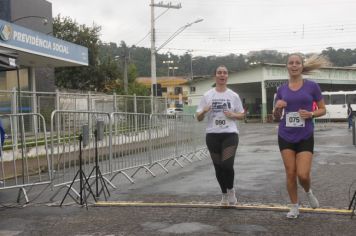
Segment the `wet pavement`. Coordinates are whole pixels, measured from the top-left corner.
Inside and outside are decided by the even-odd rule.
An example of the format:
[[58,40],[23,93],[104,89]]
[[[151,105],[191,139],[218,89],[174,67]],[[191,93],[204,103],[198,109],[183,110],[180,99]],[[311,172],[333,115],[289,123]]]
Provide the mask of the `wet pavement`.
[[[143,235],[356,235],[356,216],[352,220],[349,213],[345,213],[356,187],[356,148],[352,144],[352,134],[347,129],[347,123],[336,123],[317,127],[315,134],[315,154],[312,170],[312,188],[320,203],[320,207],[325,210],[303,211],[298,219],[290,220],[285,217],[287,204],[289,200],[285,185],[285,175],[277,144],[277,133],[276,124],[241,124],[240,143],[237,152],[235,167],[236,176],[235,181],[239,203],[236,207],[228,208],[216,205],[220,200],[219,188],[215,178],[214,171],[209,158],[199,161],[195,158],[193,163],[183,162],[184,169],[176,165],[168,167],[168,174],[157,166],[152,169],[157,176],[153,177],[141,169],[135,180],[135,184],[131,184],[122,176],[115,179],[116,189],[110,188],[110,202],[125,201],[122,206],[109,205],[104,207],[94,206],[93,198],[89,198],[88,210],[73,202],[68,196],[63,207],[57,207],[64,196],[64,191],[54,198],[54,202],[48,202],[54,191],[39,186],[29,191],[30,204],[24,206],[15,204],[17,191],[0,191],[0,235]],[[308,209],[306,198],[300,186],[299,188],[300,204]],[[105,200],[102,193],[100,201]]]

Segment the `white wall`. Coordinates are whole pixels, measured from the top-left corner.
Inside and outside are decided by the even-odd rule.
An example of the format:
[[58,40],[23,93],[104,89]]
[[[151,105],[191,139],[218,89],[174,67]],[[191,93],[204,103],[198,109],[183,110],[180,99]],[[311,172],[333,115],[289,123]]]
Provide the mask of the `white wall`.
[[228,84],[236,84],[247,83],[260,82],[262,79],[263,75],[261,66],[248,70],[239,72],[231,73],[229,75]]
[[191,100],[191,102],[189,105],[193,106],[197,106],[199,103],[201,98],[205,92],[206,92],[213,87],[212,86],[215,82],[214,78],[212,77],[210,78],[206,78],[198,81],[194,81],[190,83],[190,87],[195,87],[195,93],[193,93],[189,94],[189,96],[188,100]]

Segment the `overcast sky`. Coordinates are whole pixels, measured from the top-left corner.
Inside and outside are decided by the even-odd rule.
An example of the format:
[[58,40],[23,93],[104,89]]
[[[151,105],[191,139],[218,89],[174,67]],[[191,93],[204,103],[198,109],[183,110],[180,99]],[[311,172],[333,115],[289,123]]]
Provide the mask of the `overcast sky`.
[[[245,54],[250,51],[267,49],[283,52],[320,52],[327,47],[356,49],[356,0],[301,0],[297,1],[275,0],[182,0],[170,2],[174,5],[181,3],[182,9],[170,9],[157,19],[155,23],[156,33],[156,48],[160,47],[169,37],[183,26],[200,18],[204,20],[187,28],[159,51],[160,53],[171,52],[175,54],[182,54],[191,49],[194,56],[207,55]],[[59,14],[70,17],[79,23],[90,26],[94,23],[102,27],[101,34],[101,41],[119,43],[124,40],[129,47],[140,42],[137,46],[150,47],[150,6],[151,0],[47,0],[52,2],[53,16]],[[156,18],[167,9],[155,7],[155,14]],[[170,1],[155,0],[155,2],[169,3]]]

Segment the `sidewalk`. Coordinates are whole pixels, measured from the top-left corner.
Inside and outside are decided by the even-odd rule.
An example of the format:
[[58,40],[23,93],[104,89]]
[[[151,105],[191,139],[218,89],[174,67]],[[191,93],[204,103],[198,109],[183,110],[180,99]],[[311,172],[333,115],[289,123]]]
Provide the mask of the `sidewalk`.
[[[131,203],[124,206],[114,206],[102,207],[94,206],[91,197],[88,210],[74,203],[70,197],[66,198],[65,205],[61,209],[57,206],[64,194],[64,190],[55,200],[54,204],[49,204],[48,199],[53,193],[48,189],[35,199],[39,192],[31,191],[29,198],[34,200],[27,206],[10,208],[0,207],[0,235],[145,235],[342,235],[356,235],[356,216],[350,220],[350,214],[334,211],[322,214],[320,209],[301,213],[300,218],[293,220],[285,218],[286,208],[289,201],[285,185],[284,169],[277,145],[276,124],[241,124],[240,140],[235,165],[236,178],[235,185],[237,189],[239,206],[231,208],[221,208],[216,205],[220,200],[219,188],[216,182],[213,168],[210,159],[196,161],[181,168],[177,165],[168,167],[169,173],[165,173],[156,166],[154,172],[158,175],[154,178],[142,170],[135,180],[136,184],[131,184],[123,178],[118,178],[114,184],[119,188],[114,190],[110,189],[110,201],[127,201]],[[321,208],[347,210],[352,194],[356,189],[356,184],[350,186],[356,178],[356,149],[352,144],[352,137],[345,123],[335,123],[315,132],[315,156],[313,164],[312,177],[313,190],[319,200]],[[17,191],[0,193],[0,202],[4,205],[15,205]],[[300,203],[307,208],[307,202],[303,192],[299,187]]]

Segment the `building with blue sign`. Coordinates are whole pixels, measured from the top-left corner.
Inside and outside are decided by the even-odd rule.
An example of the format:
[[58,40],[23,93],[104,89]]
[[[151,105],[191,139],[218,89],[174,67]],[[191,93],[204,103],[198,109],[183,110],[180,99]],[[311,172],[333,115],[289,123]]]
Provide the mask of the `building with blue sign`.
[[[53,30],[52,23],[52,4],[44,0],[2,0],[0,3],[0,51],[13,53],[17,55],[16,63],[20,68],[20,72],[21,90],[34,91],[54,91],[54,68],[60,67],[79,66],[88,66],[88,48],[62,40],[51,36]],[[4,71],[0,73],[0,90],[10,90],[16,87],[16,71]]]

